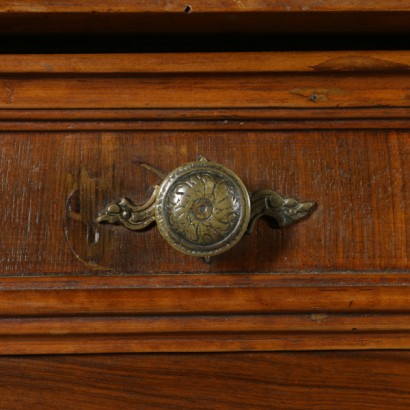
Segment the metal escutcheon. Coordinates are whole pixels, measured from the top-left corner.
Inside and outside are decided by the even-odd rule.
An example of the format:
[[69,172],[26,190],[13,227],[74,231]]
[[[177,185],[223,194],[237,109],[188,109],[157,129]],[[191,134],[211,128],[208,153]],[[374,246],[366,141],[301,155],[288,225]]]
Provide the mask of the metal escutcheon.
[[274,219],[278,227],[284,227],[307,216],[315,206],[315,202],[301,202],[291,198],[285,198],[270,189],[249,194],[243,183],[236,174],[222,165],[211,162],[200,156],[199,160],[180,166],[168,174],[159,186],[155,186],[152,196],[146,203],[138,205],[125,198],[118,202],[110,204],[96,220],[101,223],[120,224],[131,230],[142,230],[156,221],[160,233],[171,246],[185,254],[201,257],[208,263],[211,257],[225,252],[238,243],[245,233],[251,233],[257,219],[262,216],[268,216]]

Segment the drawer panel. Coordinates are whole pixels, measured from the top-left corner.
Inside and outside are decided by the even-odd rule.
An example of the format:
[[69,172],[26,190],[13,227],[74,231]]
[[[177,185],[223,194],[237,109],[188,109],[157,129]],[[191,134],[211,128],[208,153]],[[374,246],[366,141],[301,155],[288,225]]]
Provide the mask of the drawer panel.
[[[304,53],[135,55],[5,56],[0,71],[0,221],[2,226],[0,264],[0,354],[143,352],[207,352],[264,350],[410,349],[409,326],[410,161],[409,56],[407,52],[335,52],[331,53]],[[166,173],[201,156],[222,164],[236,173],[251,192],[271,188],[285,196],[317,202],[317,209],[302,222],[278,231],[268,219],[258,221],[254,231],[226,253],[213,257],[210,264],[172,249],[155,228],[133,233],[119,226],[96,224],[96,218],[108,205],[124,196],[140,203],[149,199],[151,187],[161,181],[153,166]]]
[[[8,133],[1,134],[0,162],[1,190],[7,194],[2,196],[2,234],[1,275],[65,274],[100,271],[128,273],[179,272],[266,272],[403,271],[409,268],[410,212],[409,180],[410,172],[410,132],[400,130],[239,131],[160,131]],[[107,204],[125,196],[141,203],[149,197],[149,188],[161,180],[141,164],[149,164],[167,172],[184,163],[192,161],[200,154],[225,165],[238,174],[250,191],[274,189],[286,196],[317,201],[319,208],[304,222],[282,230],[273,229],[268,220],[259,221],[252,235],[247,235],[230,251],[214,258],[211,264],[205,264],[200,259],[182,254],[170,247],[155,228],[140,232],[132,232],[118,226],[98,225],[94,220]]]

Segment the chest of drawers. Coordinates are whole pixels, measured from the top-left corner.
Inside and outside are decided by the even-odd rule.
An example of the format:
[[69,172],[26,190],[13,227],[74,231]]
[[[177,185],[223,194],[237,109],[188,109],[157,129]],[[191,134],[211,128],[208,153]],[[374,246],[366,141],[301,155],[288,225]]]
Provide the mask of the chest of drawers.
[[[27,353],[264,350],[408,347],[408,308],[409,164],[408,103],[409,77],[406,72],[410,59],[407,52],[295,52],[289,53],[60,55],[2,56],[1,110],[3,198],[2,309],[9,338],[2,343],[2,353]],[[279,231],[266,219],[227,253],[215,256],[209,264],[171,248],[155,228],[135,233],[114,225],[99,225],[95,220],[107,204],[124,196],[142,202],[149,197],[149,187],[159,183],[158,168],[165,173],[196,158],[200,154],[233,170],[253,192],[270,186],[288,196],[313,199],[318,207],[305,221]],[[35,335],[45,340],[40,345]]]
[[[13,2],[0,8],[0,33],[4,39],[0,59],[0,222],[0,363],[2,408],[121,408],[269,408],[300,409],[409,408],[410,210],[410,57],[405,34],[393,37],[393,33],[408,31],[410,9],[402,2],[297,2],[190,2],[114,2],[107,0],[91,6],[76,2]],[[264,203],[271,214],[258,220],[251,235],[245,235],[231,248],[206,260],[187,254],[166,237],[155,203],[132,213],[129,207],[118,218],[154,218],[159,226],[131,232],[119,224],[97,222],[110,205],[126,197],[140,205],[146,202],[170,171],[203,158],[235,174],[250,193],[273,190],[283,197],[316,204],[302,220],[280,229],[271,198]],[[200,191],[189,181],[189,197],[200,220],[217,208],[207,185]],[[216,226],[194,222],[186,212],[177,216],[198,234]],[[222,225],[231,220],[229,209],[222,212]],[[46,45],[53,34],[61,42],[56,46]],[[251,195],[252,213],[257,208]]]

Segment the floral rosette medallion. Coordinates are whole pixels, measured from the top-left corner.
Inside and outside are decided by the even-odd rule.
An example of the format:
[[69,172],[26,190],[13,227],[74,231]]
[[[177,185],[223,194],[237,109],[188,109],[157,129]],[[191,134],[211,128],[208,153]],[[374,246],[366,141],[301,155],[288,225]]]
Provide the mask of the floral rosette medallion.
[[248,192],[239,178],[231,171],[218,164],[203,160],[184,165],[171,172],[160,186],[155,209],[156,220],[161,233],[168,242],[175,248],[187,254],[204,257],[219,254],[233,247],[242,237],[248,226],[250,218],[250,201]]
[[222,165],[208,161],[203,156],[197,161],[180,166],[166,176],[160,186],[156,186],[151,197],[145,204],[137,205],[125,198],[108,206],[96,220],[102,223],[121,224],[132,230],[141,230],[156,221],[161,234],[172,247],[186,254],[202,257],[205,261],[209,261],[211,257],[229,250],[240,241],[244,234],[252,231],[255,222],[259,217],[267,215],[275,219],[278,227],[286,226],[306,216],[314,206],[315,202],[300,202],[292,198],[285,198],[273,191],[267,190],[249,194],[243,183],[236,174]]

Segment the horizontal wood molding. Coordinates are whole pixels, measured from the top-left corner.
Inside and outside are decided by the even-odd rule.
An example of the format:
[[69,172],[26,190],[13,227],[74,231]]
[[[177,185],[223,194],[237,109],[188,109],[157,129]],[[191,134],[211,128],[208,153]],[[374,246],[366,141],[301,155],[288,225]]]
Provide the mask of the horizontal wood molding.
[[31,77],[28,73],[26,78],[0,78],[0,108],[49,108],[53,109],[96,108],[238,108],[248,107],[253,108],[289,108],[386,107],[410,107],[408,95],[410,87],[410,77],[402,73],[364,76],[343,74],[311,75],[306,74],[297,76],[286,74],[274,75],[259,73],[255,74],[219,75],[214,76],[200,75],[169,75],[158,78],[148,76],[134,77],[97,77],[83,78],[74,76],[66,77]]
[[[341,120],[345,121],[352,120],[370,120],[375,121],[387,119],[404,121],[410,117],[410,108],[381,107],[357,108],[322,108],[318,109],[314,108],[297,109],[287,108],[268,108],[258,107],[254,108],[197,109],[193,108],[155,109],[54,109],[0,109],[0,121],[6,123],[31,121],[35,123],[42,121],[57,125],[62,122],[69,122],[76,123],[97,121],[102,122],[106,121],[106,125],[114,121],[118,124],[133,121],[150,121],[154,122],[171,121],[176,123],[202,121],[211,121],[215,123],[221,120],[236,121],[245,121],[249,123],[262,123],[262,121],[292,121],[295,125],[299,121]],[[39,130],[45,131],[48,129],[40,126]]]
[[409,289],[410,283],[409,274],[368,274],[364,273],[348,274],[281,274],[261,275],[256,273],[249,275],[211,275],[142,275],[124,277],[102,276],[89,277],[84,276],[29,278],[1,278],[0,317],[14,316],[87,315],[100,315],[115,314],[119,315],[202,314],[261,314],[294,312],[295,313],[321,313],[410,312]]
[[189,121],[154,121],[146,120],[124,121],[61,121],[57,122],[47,121],[0,121],[0,131],[5,132],[32,131],[42,131],[46,128],[48,132],[58,132],[65,131],[69,132],[80,131],[173,131],[207,131],[211,132],[220,131],[277,131],[282,130],[286,131],[293,130],[305,131],[312,130],[374,130],[387,129],[406,130],[410,129],[410,120],[390,119],[384,120],[380,118],[376,120],[335,120],[331,122],[328,120],[301,120],[297,122],[289,120],[287,121],[282,120],[258,121],[228,120],[218,121],[219,120]]
[[359,107],[334,109],[330,108],[307,108],[301,109],[263,108],[243,108],[221,108],[143,109],[5,109],[0,109],[0,131],[14,132],[24,131],[141,131],[168,130],[172,131],[205,130],[213,131],[220,130],[254,131],[340,129],[352,130],[367,129],[410,129],[410,108],[385,108],[381,107],[363,108]]
[[359,335],[353,333],[345,334],[339,332],[335,333],[321,333],[316,334],[308,333],[307,334],[289,333],[282,335],[249,335],[199,334],[188,336],[166,336],[160,335],[156,337],[146,334],[141,336],[127,335],[118,335],[104,336],[100,335],[80,336],[45,336],[37,335],[33,337],[9,337],[0,339],[0,351],[1,355],[44,354],[108,353],[155,352],[228,352],[251,351],[283,351],[340,350],[366,350],[385,349],[406,350],[410,349],[410,333],[375,332]]
[[[335,11],[339,12],[356,11],[368,11],[372,12],[381,11],[410,11],[410,7],[407,3],[400,0],[381,1],[355,0],[329,0],[322,2],[311,0],[292,0],[285,2],[278,0],[272,0],[268,2],[263,0],[255,0],[240,2],[233,0],[208,1],[192,0],[188,3],[196,13],[227,13],[236,12],[241,13],[268,12],[326,12]],[[51,0],[41,1],[27,1],[9,0],[0,5],[0,12],[8,13],[17,12],[28,12],[32,13],[43,12],[73,13],[77,12],[120,13],[183,13],[188,2],[179,0],[168,1],[164,0],[159,1],[141,0],[137,2],[131,2],[127,0],[108,0],[92,1],[85,3],[80,0],[60,0],[56,2]]]
[[234,108],[245,112],[257,108],[263,110],[258,118],[273,108],[281,112],[291,109],[315,110],[336,108],[340,109],[353,108],[367,110],[373,107],[385,112],[387,108],[401,109],[409,107],[410,78],[407,73],[410,66],[409,52],[357,52],[297,53],[264,53],[260,56],[254,53],[196,54],[91,55],[16,56],[8,55],[0,57],[0,109],[37,109],[64,110],[83,109],[87,112],[98,109],[134,109],[138,110],[175,109],[221,111]]
[[19,279],[5,278],[1,280],[0,301],[0,354],[82,353],[127,352],[204,352],[262,350],[299,350],[410,349],[410,329],[408,320],[410,279],[409,274],[346,274],[310,275],[148,275],[133,277],[64,277]]
[[1,282],[0,301],[0,354],[113,352],[186,351],[299,350],[394,348],[399,349],[410,348],[410,331],[408,319],[410,278],[408,274],[347,274],[309,275],[148,275],[132,277],[94,276],[17,279],[3,278]]
[[349,72],[405,72],[410,70],[410,51],[350,51],[282,52],[194,53],[153,53],[131,54],[69,54],[65,55],[33,54],[20,55],[4,54],[0,56],[0,73],[19,74],[46,74],[50,76],[58,74],[127,74],[214,73],[276,73],[293,72],[304,73]]
[[313,313],[302,315],[281,314],[251,315],[208,315],[128,316],[92,316],[72,317],[4,318],[0,318],[0,335],[4,336],[63,335],[118,335],[133,334],[138,335],[151,334],[190,334],[194,333],[211,334],[221,332],[233,334],[245,333],[250,335],[261,334],[281,334],[294,333],[305,334],[311,332],[344,332],[349,333],[360,332],[360,335],[372,332],[410,332],[410,325],[407,314],[353,314],[347,315],[337,314]]

